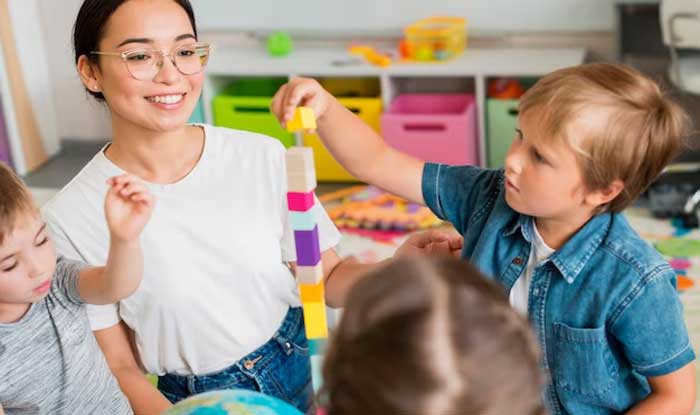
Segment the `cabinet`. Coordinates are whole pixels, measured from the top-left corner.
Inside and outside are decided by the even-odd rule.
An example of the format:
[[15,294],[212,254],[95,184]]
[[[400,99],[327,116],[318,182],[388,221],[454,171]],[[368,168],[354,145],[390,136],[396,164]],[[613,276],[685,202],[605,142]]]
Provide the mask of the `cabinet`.
[[[263,47],[229,47],[215,48],[206,70],[203,91],[205,121],[214,122],[212,100],[238,78],[281,77],[289,78],[301,76],[323,79],[336,78],[341,85],[343,79],[363,79],[378,83],[382,106],[386,111],[397,97],[406,94],[466,94],[474,96],[478,163],[483,166],[488,165],[486,115],[486,82],[488,78],[503,77],[537,78],[557,69],[584,63],[585,50],[580,48],[527,49],[517,48],[471,48],[454,59],[440,63],[395,63],[387,68],[376,67],[350,56],[343,47],[299,47],[290,55],[279,58],[269,56]],[[298,136],[295,143],[303,144],[302,136]]]

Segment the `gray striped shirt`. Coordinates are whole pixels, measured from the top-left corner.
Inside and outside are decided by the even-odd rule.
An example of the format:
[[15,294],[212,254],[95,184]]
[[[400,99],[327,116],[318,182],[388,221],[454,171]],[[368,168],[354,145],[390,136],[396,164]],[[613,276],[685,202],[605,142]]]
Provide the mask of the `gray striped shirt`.
[[42,301],[32,304],[28,312],[18,322],[10,324],[0,324],[0,405],[8,415],[30,414],[63,415],[132,414],[128,401],[119,388],[90,329],[84,304],[78,295],[77,278],[83,264],[59,257],[50,292]]

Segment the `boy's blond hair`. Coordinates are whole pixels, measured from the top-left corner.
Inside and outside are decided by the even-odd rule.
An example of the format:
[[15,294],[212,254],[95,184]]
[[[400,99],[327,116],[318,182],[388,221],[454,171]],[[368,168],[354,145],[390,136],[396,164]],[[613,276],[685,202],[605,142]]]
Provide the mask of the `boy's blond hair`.
[[[683,138],[688,134],[690,124],[687,114],[664,94],[656,83],[639,72],[627,66],[601,63],[592,63],[558,70],[547,75],[535,84],[521,99],[519,108],[522,116],[531,111],[537,114],[542,139],[549,142],[563,139],[576,153],[586,189],[591,191],[605,189],[615,180],[620,179],[624,184],[624,188],[618,196],[606,205],[599,207],[596,213],[603,211],[620,212],[644,191],[678,152]],[[585,120],[593,120],[593,125],[605,125],[601,128],[587,128]],[[573,121],[577,121],[576,126],[583,129],[572,131]]]
[[35,213],[36,209],[31,195],[27,187],[15,173],[7,166],[0,161],[0,244],[2,244],[7,236],[12,233],[19,220],[24,216],[30,213]]

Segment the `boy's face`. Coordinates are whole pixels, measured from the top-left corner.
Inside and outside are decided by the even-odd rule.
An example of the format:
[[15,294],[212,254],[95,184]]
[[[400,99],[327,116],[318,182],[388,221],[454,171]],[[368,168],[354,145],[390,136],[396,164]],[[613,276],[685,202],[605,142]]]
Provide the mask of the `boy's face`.
[[581,172],[573,149],[561,142],[544,145],[535,111],[534,115],[524,113],[518,120],[519,127],[506,157],[505,164],[506,189],[505,198],[510,207],[520,213],[538,218],[562,220],[569,218],[578,218],[591,212],[595,206],[591,206],[582,178]]
[[32,213],[21,217],[14,229],[0,245],[0,315],[6,314],[11,315],[13,311],[26,310],[30,304],[38,301],[46,296],[51,286],[51,282],[56,263],[56,255],[53,245],[48,237],[45,224],[37,213]]

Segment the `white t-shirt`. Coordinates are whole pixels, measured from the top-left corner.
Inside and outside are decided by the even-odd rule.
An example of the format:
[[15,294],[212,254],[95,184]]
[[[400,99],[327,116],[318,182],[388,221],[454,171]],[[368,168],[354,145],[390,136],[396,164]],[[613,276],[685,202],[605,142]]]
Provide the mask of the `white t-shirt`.
[[534,270],[538,265],[549,257],[555,250],[548,246],[544,241],[538,231],[534,221],[532,223],[533,236],[531,244],[531,249],[528,261],[525,270],[516,281],[511,289],[509,296],[509,300],[512,307],[523,315],[528,315],[528,308],[529,290]]
[[[285,149],[278,141],[259,134],[204,125],[205,143],[201,159],[188,175],[176,183],[165,185],[146,183],[156,198],[154,212],[141,237],[145,263],[143,280],[138,290],[129,298],[113,305],[91,306],[88,310],[93,330],[108,328],[123,320],[134,332],[139,355],[149,373],[205,374],[224,369],[267,342],[278,329],[289,307],[300,305],[295,281],[285,262],[295,260],[293,233],[287,219]],[[107,191],[106,178],[124,173],[100,151],[64,189],[45,205],[43,212],[58,251],[66,257],[103,265],[107,259],[109,236],[103,212],[104,197]],[[322,208],[318,220],[321,251],[334,247],[340,239],[339,233]]]

